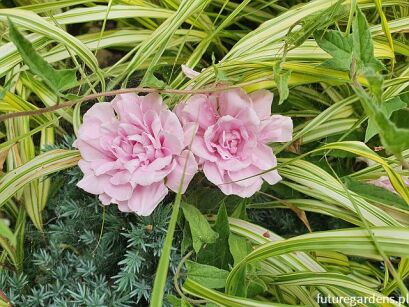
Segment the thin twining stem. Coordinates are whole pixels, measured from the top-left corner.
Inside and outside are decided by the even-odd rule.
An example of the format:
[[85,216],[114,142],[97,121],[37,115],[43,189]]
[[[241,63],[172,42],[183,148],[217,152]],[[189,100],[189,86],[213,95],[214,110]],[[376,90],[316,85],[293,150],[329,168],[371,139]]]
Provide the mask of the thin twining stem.
[[40,108],[36,110],[25,111],[9,113],[0,115],[0,123],[8,119],[24,116],[34,116],[55,111],[76,105],[76,104],[86,102],[100,97],[109,96],[113,96],[121,94],[132,93],[151,93],[174,94],[181,95],[202,94],[225,91],[225,90],[238,88],[270,80],[270,79],[263,78],[235,85],[227,86],[219,86],[193,90],[181,89],[163,89],[140,87],[121,89],[87,95],[78,99],[72,101],[68,101],[61,103],[48,107]]

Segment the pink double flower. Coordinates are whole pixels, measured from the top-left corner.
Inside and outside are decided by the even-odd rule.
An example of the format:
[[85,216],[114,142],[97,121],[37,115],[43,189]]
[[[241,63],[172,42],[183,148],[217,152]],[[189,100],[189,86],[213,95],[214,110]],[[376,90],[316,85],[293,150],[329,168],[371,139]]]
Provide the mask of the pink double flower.
[[78,148],[82,156],[79,165],[85,176],[77,185],[87,192],[98,195],[103,204],[117,204],[120,211],[133,212],[139,215],[149,215],[168,193],[168,188],[175,192],[180,189],[183,194],[197,170],[203,170],[206,177],[226,194],[233,194],[248,198],[261,188],[263,179],[270,184],[276,184],[281,178],[276,170],[260,174],[278,165],[271,147],[266,144],[273,142],[285,142],[291,140],[293,127],[291,118],[279,115],[271,115],[272,93],[265,90],[258,91],[249,95],[240,88],[217,93],[192,95],[185,103],[180,103],[173,112],[169,111],[158,94],[139,96],[135,94],[125,94],[117,96],[112,102],[95,104],[84,116],[83,122],[74,145]]

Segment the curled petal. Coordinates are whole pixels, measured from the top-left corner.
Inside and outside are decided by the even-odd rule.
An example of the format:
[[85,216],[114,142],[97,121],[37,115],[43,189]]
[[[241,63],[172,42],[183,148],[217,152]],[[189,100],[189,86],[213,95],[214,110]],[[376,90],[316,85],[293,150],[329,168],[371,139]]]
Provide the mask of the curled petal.
[[152,110],[156,112],[158,114],[160,114],[162,110],[166,110],[167,106],[163,103],[162,97],[157,93],[149,93],[148,95],[144,96],[143,97],[140,104],[142,113],[145,113]]
[[113,199],[117,201],[124,201],[129,200],[132,194],[132,189],[133,191],[132,185],[129,183],[119,185],[115,185],[109,182],[104,185],[104,193],[106,194]]
[[202,94],[198,94],[192,96],[180,107],[175,110],[178,112],[178,116],[182,119],[182,122],[190,122],[197,123],[201,128],[205,129],[209,126],[215,124],[219,116],[217,111],[217,107],[216,100],[212,99],[207,95]]
[[199,74],[200,76],[200,73],[190,68],[186,65],[183,64],[181,65],[182,71],[185,75],[187,78],[192,79],[198,76]]
[[254,92],[249,95],[253,103],[253,107],[257,114],[261,121],[262,120],[270,117],[271,113],[271,109],[273,98],[273,93],[269,91],[265,90],[259,90]]
[[109,177],[105,175],[100,176],[96,176],[92,174],[85,174],[85,175],[77,184],[78,187],[84,190],[89,193],[94,194],[100,194],[104,192],[104,188],[108,181],[109,181]]
[[209,161],[214,162],[218,160],[217,156],[210,152],[207,147],[205,141],[202,137],[198,136],[196,137],[195,137],[192,143],[192,147],[191,148],[193,153],[199,157]]
[[81,140],[82,139],[77,139],[75,144],[78,149],[80,150],[82,158],[87,161],[92,161],[97,160],[104,159],[107,157],[107,153],[103,150],[100,148],[95,147],[88,142],[88,143]]
[[[277,161],[275,156],[272,150],[269,146],[263,144],[259,144],[253,153],[254,158],[253,159],[253,165],[257,167],[261,172],[271,169],[277,166]],[[282,180],[281,176],[278,174],[277,170],[272,170],[268,172],[261,175],[262,178],[272,185]]]
[[[225,194],[228,195],[236,195],[241,197],[244,198],[250,197],[260,190],[262,185],[262,179],[258,177],[253,183],[245,188],[238,184],[234,183],[223,184],[219,185],[220,190]],[[226,176],[226,182],[232,181],[231,180],[227,180],[230,178]]]
[[251,99],[244,90],[240,89],[235,89],[222,92],[219,95],[219,103],[220,115],[223,116],[228,115],[241,120],[245,123],[251,125],[258,125],[260,121],[258,116],[256,112],[253,108]]
[[272,115],[269,119],[262,122],[260,127],[259,134],[259,141],[264,143],[275,142],[286,142],[292,140],[293,127],[293,123],[290,117],[279,115]]
[[163,182],[159,182],[146,186],[137,186],[134,190],[132,196],[129,200],[127,204],[130,210],[135,213],[139,215],[145,216],[149,216],[152,212],[165,197],[169,191]]
[[[190,182],[198,170],[198,165],[196,160],[192,152],[188,150],[184,150],[180,156],[176,158],[176,164],[173,170],[167,177],[166,185],[174,192],[178,192],[180,185],[182,182],[181,193],[185,193],[186,190]],[[184,175],[184,179],[182,184],[183,173]]]
[[96,120],[102,123],[103,122],[110,122],[113,118],[114,120],[115,116],[113,108],[111,104],[106,102],[103,102],[99,103],[95,103],[84,115],[84,122]]

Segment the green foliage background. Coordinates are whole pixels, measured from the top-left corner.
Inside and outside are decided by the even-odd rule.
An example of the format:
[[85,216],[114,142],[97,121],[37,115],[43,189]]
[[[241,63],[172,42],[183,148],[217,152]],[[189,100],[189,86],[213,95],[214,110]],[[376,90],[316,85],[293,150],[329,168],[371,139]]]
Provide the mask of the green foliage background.
[[[318,306],[315,296],[396,298],[408,295],[407,280],[409,273],[409,190],[404,180],[409,174],[409,94],[408,44],[409,4],[407,0],[306,1],[256,0],[233,1],[177,0],[152,1],[130,0],[77,0],[49,1],[9,0],[0,3],[0,163],[3,167],[0,180],[0,306],[17,305],[139,306],[169,304],[175,306]],[[169,195],[150,218],[140,218],[119,213],[114,207],[102,208],[95,199],[74,187],[80,175],[76,169],[79,154],[71,145],[84,113],[91,104],[111,98],[105,91],[141,86],[159,89],[170,108],[186,98],[189,90],[211,88],[216,85],[243,87],[248,93],[261,88],[275,92],[272,113],[292,116],[294,123],[293,141],[286,144],[271,144],[278,159],[278,170],[284,180],[274,186],[266,185],[250,200],[224,196],[199,173],[185,195]],[[367,182],[387,175],[395,192],[376,187]],[[188,80],[180,70],[181,63],[202,72],[193,80]],[[172,89],[184,91],[179,94],[167,92]],[[22,116],[14,116],[16,112],[29,112]]]

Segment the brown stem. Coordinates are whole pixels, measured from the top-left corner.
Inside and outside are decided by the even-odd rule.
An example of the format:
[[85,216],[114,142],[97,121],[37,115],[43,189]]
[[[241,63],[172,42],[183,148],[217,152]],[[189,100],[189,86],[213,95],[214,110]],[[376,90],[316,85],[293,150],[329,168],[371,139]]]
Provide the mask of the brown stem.
[[115,90],[104,92],[91,94],[76,100],[68,101],[48,107],[40,108],[36,110],[17,112],[9,113],[0,115],[0,123],[8,119],[24,116],[34,116],[46,113],[55,111],[76,105],[76,104],[92,100],[100,97],[109,96],[115,96],[120,94],[131,93],[152,93],[175,94],[180,95],[199,94],[203,94],[215,92],[220,92],[225,90],[238,88],[249,85],[259,83],[270,79],[263,78],[236,85],[220,87],[215,87],[202,89],[192,90],[170,89],[162,89],[139,87]]
[[0,298],[11,307],[12,306],[8,298],[2,290],[0,290]]

